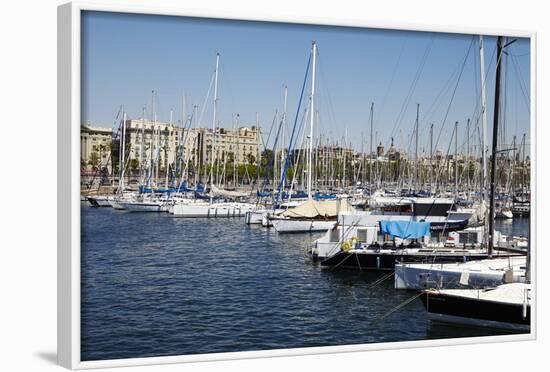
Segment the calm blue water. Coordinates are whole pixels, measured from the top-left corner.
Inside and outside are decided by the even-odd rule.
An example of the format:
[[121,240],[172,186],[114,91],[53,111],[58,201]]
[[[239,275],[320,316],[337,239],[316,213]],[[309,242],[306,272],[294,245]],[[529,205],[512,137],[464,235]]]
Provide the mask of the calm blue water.
[[[258,350],[472,336],[496,334],[492,331],[438,325],[427,321],[421,301],[416,300],[380,321],[375,321],[397,305],[413,296],[413,292],[393,290],[393,276],[372,289],[371,284],[386,273],[347,271],[329,271],[311,262],[305,251],[317,234],[278,235],[275,231],[245,225],[242,219],[177,219],[166,214],[128,213],[106,208],[95,209],[82,207],[81,359],[92,360]],[[516,228],[515,234],[526,234],[528,219]]]

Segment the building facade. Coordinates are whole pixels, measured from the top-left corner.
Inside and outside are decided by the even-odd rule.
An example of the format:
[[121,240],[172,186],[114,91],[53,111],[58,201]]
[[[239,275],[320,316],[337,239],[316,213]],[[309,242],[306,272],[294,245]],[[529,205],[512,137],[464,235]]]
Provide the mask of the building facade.
[[[235,160],[236,164],[256,164],[260,156],[261,146],[261,133],[260,128],[254,126],[235,129],[217,128],[215,134],[212,129],[200,128],[185,129],[181,127],[161,122],[141,119],[131,119],[126,121],[125,132],[125,144],[129,162],[136,167],[142,167],[146,168],[150,165],[160,164],[161,171],[168,165],[183,161],[187,164],[194,166],[209,164],[213,156],[215,162]],[[214,154],[211,152],[214,144]]]
[[80,134],[80,147],[81,169],[82,173],[90,173],[99,170],[107,170],[109,174],[112,173],[112,164],[113,164],[111,156],[113,132],[111,128],[95,127],[85,124],[87,125],[81,125]]

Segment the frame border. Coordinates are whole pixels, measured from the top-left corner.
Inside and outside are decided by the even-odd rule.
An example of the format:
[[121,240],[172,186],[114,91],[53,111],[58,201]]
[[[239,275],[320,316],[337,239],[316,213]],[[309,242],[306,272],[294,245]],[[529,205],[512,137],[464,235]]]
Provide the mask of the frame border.
[[205,10],[200,10],[153,3],[111,4],[76,1],[58,6],[58,64],[57,69],[58,79],[57,104],[58,120],[57,137],[58,145],[57,152],[58,180],[57,197],[57,237],[58,241],[57,258],[58,271],[57,278],[57,334],[58,362],[61,366],[71,369],[88,369],[109,367],[136,366],[288,356],[310,355],[364,351],[381,350],[535,340],[537,335],[537,249],[539,240],[536,228],[538,210],[536,203],[532,204],[530,224],[531,270],[534,293],[532,305],[532,328],[529,334],[391,342],[385,343],[300,348],[152,357],[93,361],[81,361],[80,314],[80,172],[79,157],[80,148],[81,66],[81,11],[97,11],[206,18],[329,26],[353,27],[447,33],[498,35],[530,38],[530,126],[531,190],[532,200],[536,200],[538,186],[536,174],[538,154],[536,102],[537,63],[536,56],[537,36],[536,31],[477,28],[393,22],[362,19],[325,18],[321,17],[304,18],[286,14],[263,14],[241,10],[237,12]]

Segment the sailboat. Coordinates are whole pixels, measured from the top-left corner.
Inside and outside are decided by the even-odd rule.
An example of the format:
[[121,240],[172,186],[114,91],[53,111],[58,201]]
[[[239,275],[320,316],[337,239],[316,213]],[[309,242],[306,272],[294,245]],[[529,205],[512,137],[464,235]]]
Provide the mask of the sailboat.
[[[486,327],[494,327],[530,331],[531,315],[531,287],[529,275],[529,253],[527,253],[526,266],[526,281],[522,283],[501,284],[493,288],[481,289],[428,289],[423,291],[421,299],[430,319],[461,324],[468,324]],[[494,227],[496,164],[497,143],[499,120],[500,86],[501,57],[504,48],[515,41],[509,42],[503,46],[501,35],[497,39],[497,59],[495,83],[495,94],[491,173],[489,229],[489,252],[492,252],[493,245]]]
[[[210,173],[209,177],[210,183],[209,201],[190,199],[181,201],[172,206],[169,211],[175,217],[243,217],[246,212],[253,209],[253,205],[249,203],[237,202],[225,202],[227,201],[218,202],[214,200],[216,194],[229,198],[238,198],[244,196],[243,194],[219,189],[214,183],[214,177],[213,173],[215,153],[215,140],[212,145]],[[220,55],[217,52],[214,76],[214,97],[212,134],[214,137],[216,133],[217,117],[218,87],[218,76]]]
[[[268,216],[269,222],[275,229],[279,233],[325,231],[329,229],[336,223],[336,219],[340,211],[349,211],[354,209],[346,199],[314,200],[312,188],[313,178],[313,129],[315,117],[315,96],[317,45],[315,41],[312,44],[311,57],[312,65],[311,69],[312,73],[311,82],[310,105],[308,109],[309,115],[309,129],[307,153],[307,200],[294,208],[286,210],[280,213]],[[280,171],[282,172],[281,178],[280,191],[284,185],[286,167]]]
[[[342,214],[339,218],[339,222],[321,238],[317,240],[312,251],[314,258],[323,258],[322,265],[332,268],[381,269],[393,270],[397,262],[420,263],[452,263],[491,258],[495,256],[502,258],[513,257],[525,255],[525,250],[510,247],[507,241],[502,242],[500,233],[494,231],[494,218],[489,218],[489,243],[485,237],[486,226],[478,226],[466,227],[474,215],[473,210],[463,210],[458,213],[448,213],[454,203],[454,199],[428,198],[415,198],[406,201],[403,205],[395,204],[395,199],[384,200],[383,198],[373,197],[383,212],[348,215]],[[436,233],[435,239],[428,238],[427,234],[413,234],[419,225],[429,223],[429,232]],[[494,216],[494,180],[491,185],[491,201],[490,216]],[[394,231],[383,227],[391,224],[401,228]],[[479,215],[484,215],[484,203],[482,200],[480,211]],[[422,200],[428,201],[427,205],[423,205]],[[456,232],[448,233],[454,230],[462,230]],[[492,176],[496,173],[493,167]],[[455,183],[455,194],[458,189]]]
[[[124,112],[123,117],[121,147],[121,170],[119,187],[117,195],[113,201],[113,207],[130,212],[160,212],[163,203],[154,192],[148,193],[142,192],[144,188],[140,186],[140,194],[125,194],[125,171],[127,164],[125,157],[126,149],[126,128],[127,124],[126,117],[126,113]],[[154,90],[153,92],[153,116],[154,118],[152,131],[155,131],[156,116],[154,108]]]
[[494,288],[480,289],[430,289],[424,291],[421,300],[428,313],[430,320],[447,323],[460,324],[482,327],[529,331],[531,320],[531,285],[527,283],[511,283],[501,285]]

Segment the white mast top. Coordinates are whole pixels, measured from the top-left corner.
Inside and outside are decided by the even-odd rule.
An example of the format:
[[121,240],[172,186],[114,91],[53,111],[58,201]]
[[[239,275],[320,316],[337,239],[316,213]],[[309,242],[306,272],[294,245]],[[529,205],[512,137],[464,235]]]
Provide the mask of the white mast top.
[[308,177],[307,182],[307,187],[308,199],[312,199],[312,159],[313,137],[314,113],[315,82],[316,62],[316,51],[317,49],[315,40],[313,41],[312,46],[313,61],[312,68],[312,75],[311,94],[310,101],[311,99],[310,116],[310,122],[309,145],[308,167],[307,174]]
[[[218,95],[217,97],[218,83],[218,77],[219,57],[219,53],[217,53],[216,56],[215,78],[214,95],[213,119],[212,148],[211,157],[210,178],[210,182],[211,188],[214,183],[213,178],[214,153],[215,136],[216,128],[216,118],[217,120],[216,114]],[[213,200],[212,190],[211,189],[210,196],[210,204]]]
[[[284,89],[284,101],[283,110],[282,131],[282,136],[281,157],[281,172],[284,172],[285,162],[285,157],[286,139],[287,135],[285,130],[287,126],[287,87],[285,84]],[[282,173],[281,176],[281,180],[283,176],[283,174]],[[283,190],[284,188],[284,183],[283,185]]]
[[120,185],[120,193],[123,193],[124,189],[125,166],[125,154],[126,142],[125,144],[126,136],[126,122],[127,118],[126,113],[127,112],[123,111],[122,135],[122,139],[121,158],[122,158],[120,168],[121,166],[121,179],[119,183]]

